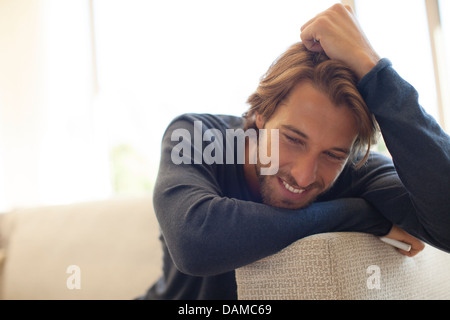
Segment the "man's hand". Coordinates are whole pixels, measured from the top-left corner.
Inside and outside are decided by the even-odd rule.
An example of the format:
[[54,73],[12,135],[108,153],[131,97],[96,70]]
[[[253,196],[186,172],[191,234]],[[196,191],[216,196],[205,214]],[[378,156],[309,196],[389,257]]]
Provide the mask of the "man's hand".
[[330,58],[342,61],[354,71],[360,79],[372,69],[376,65],[380,58],[374,50],[363,32],[357,20],[351,7],[337,4],[321,13],[302,26],[300,37],[307,48],[312,51],[323,52]]
[[388,238],[400,241],[411,245],[411,250],[408,252],[401,249],[397,249],[399,252],[407,256],[412,257],[414,256],[424,249],[425,247],[424,243],[418,239],[412,236],[402,229],[394,225],[391,230],[385,237]]

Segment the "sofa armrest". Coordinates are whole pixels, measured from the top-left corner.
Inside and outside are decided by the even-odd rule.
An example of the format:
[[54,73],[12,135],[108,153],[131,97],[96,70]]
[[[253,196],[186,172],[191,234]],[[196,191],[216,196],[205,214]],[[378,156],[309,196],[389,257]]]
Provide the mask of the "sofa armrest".
[[450,299],[450,255],[427,245],[423,251],[413,258],[404,256],[391,246],[382,242],[373,235],[351,232],[319,234],[304,238],[294,243],[278,253],[236,270],[236,278],[238,289],[238,298],[242,300],[259,299],[283,299],[287,300],[306,299],[354,299],[358,300],[373,299]]

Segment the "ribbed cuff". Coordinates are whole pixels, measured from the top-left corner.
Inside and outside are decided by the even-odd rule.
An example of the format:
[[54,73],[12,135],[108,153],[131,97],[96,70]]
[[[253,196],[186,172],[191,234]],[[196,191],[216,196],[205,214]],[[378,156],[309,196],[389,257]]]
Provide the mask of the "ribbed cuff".
[[363,93],[365,87],[370,80],[377,75],[378,72],[387,67],[393,66],[390,60],[386,58],[383,58],[378,62],[376,66],[363,77],[360,81],[358,85],[358,88],[361,93]]

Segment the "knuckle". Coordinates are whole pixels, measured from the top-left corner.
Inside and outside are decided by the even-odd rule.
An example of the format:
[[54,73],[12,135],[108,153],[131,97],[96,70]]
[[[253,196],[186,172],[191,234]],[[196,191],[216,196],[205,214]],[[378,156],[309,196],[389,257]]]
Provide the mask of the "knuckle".
[[337,3],[335,4],[330,8],[334,11],[341,12],[344,10],[348,10],[346,8],[346,6],[345,6],[341,3]]
[[330,23],[330,18],[328,16],[324,15],[319,17],[318,17],[316,21],[316,24],[321,27],[327,27]]
[[349,14],[353,14],[354,13],[353,8],[349,5],[344,5],[340,3],[338,3],[334,5],[330,9],[330,14],[341,16],[345,16]]

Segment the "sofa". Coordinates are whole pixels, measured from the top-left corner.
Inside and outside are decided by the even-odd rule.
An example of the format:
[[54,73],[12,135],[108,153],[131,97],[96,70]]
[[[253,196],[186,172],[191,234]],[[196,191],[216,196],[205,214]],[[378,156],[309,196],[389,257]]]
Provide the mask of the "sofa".
[[152,197],[125,197],[112,199],[67,205],[37,207],[16,209],[0,215],[0,299],[71,299],[124,300],[133,299],[143,294],[159,276],[161,271],[161,250],[159,240],[159,230],[152,209]]
[[393,247],[383,242],[373,235],[351,232],[343,233],[323,233],[301,239],[276,254],[236,270],[239,299],[304,300],[445,300],[450,299],[450,254],[426,245],[425,249],[413,258],[402,255]]
[[[85,299],[106,300],[127,300],[140,297],[161,274],[162,254],[159,239],[159,228],[153,212],[151,196],[110,199],[106,200],[55,206],[43,206],[32,208],[17,208],[0,215],[0,298],[4,300],[20,299],[67,300]],[[282,299],[450,299],[450,255],[429,246],[415,258],[407,258],[374,236],[358,233],[326,233],[308,237],[298,241],[276,254],[236,270],[239,300]]]

